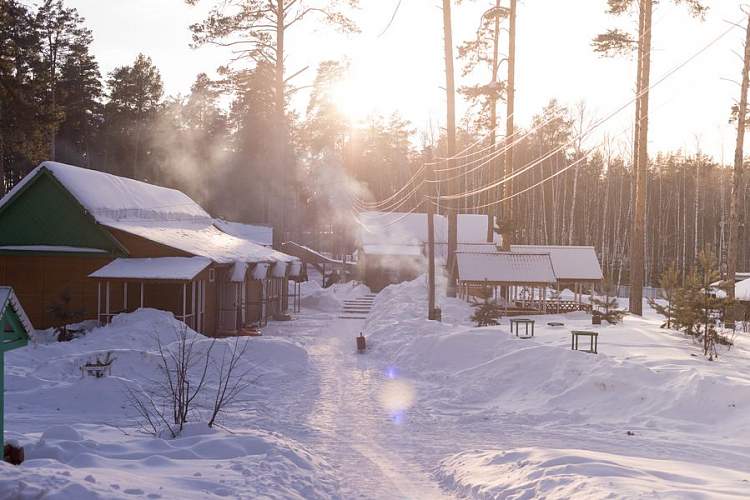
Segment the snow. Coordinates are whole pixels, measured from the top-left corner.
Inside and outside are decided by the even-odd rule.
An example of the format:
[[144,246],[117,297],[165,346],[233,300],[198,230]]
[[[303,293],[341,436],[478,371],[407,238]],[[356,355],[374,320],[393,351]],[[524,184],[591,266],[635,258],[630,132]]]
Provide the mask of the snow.
[[504,252],[494,253],[457,253],[458,276],[460,281],[480,282],[485,281],[499,283],[528,283],[547,284],[556,282],[556,277],[549,256],[542,254],[524,254]]
[[249,224],[228,221],[218,218],[214,220],[214,225],[222,231],[233,236],[251,241],[257,244],[268,247],[273,246],[273,227],[269,226]]
[[248,266],[247,263],[241,262],[236,262],[232,267],[231,275],[230,278],[230,282],[241,283],[245,281],[246,274]]
[[41,252],[79,253],[107,253],[107,251],[105,250],[93,248],[68,246],[42,245],[8,245],[4,246],[0,246],[0,251],[18,251]]
[[193,279],[202,271],[211,264],[211,260],[201,257],[160,257],[158,258],[118,258],[92,273],[88,277],[102,279],[138,279],[171,280],[189,281]]
[[549,254],[557,278],[562,281],[590,280],[594,281],[603,280],[603,275],[599,261],[594,248],[590,246],[566,246],[544,245],[511,245],[511,252],[528,253],[544,253]]
[[[240,409],[228,412],[225,424],[233,428],[209,428],[201,421],[191,422],[177,439],[162,439],[141,434],[136,430],[124,388],[142,386],[159,377],[159,364],[154,335],[167,345],[174,340],[174,330],[182,325],[171,314],[143,308],[133,313],[117,315],[109,326],[94,329],[84,336],[71,342],[35,343],[6,355],[6,438],[20,442],[25,447],[26,461],[17,467],[0,462],[0,499],[33,498],[57,498],[74,500],[92,498],[177,498],[194,499],[226,497],[297,499],[308,498],[332,498],[337,490],[337,482],[330,465],[295,440],[254,426],[254,407],[261,407],[270,389],[292,384],[310,371],[307,352],[293,341],[277,337],[252,339],[242,367],[270,387],[252,384]],[[79,367],[84,363],[109,352],[115,356],[111,377],[102,378],[82,377]],[[189,330],[188,335],[200,339],[197,348],[205,351],[211,340]],[[212,352],[217,355],[233,340],[219,339]]]
[[238,261],[251,263],[260,262],[293,262],[295,258],[251,242],[225,233],[216,228],[213,224],[190,221],[186,222],[158,222],[141,221],[137,222],[110,222],[105,225],[197,256],[207,257],[217,263],[232,264]]
[[[428,241],[427,228],[427,215],[423,213],[379,212],[363,212],[361,216],[360,242],[363,246],[378,245],[380,249],[391,247],[399,251],[401,246],[415,246],[421,248]],[[479,214],[458,214],[458,243],[487,243],[487,216]],[[434,218],[434,235],[436,244],[447,243],[448,239],[448,221],[445,216],[437,214]],[[500,237],[495,234],[495,242],[499,243]]]
[[[159,374],[153,336],[168,342],[177,323],[172,315],[148,309],[115,317],[112,323],[70,343],[37,343],[7,354],[6,437],[24,445],[29,459],[18,468],[0,464],[0,497],[113,498],[159,495],[163,498],[210,498],[219,496],[262,498],[746,498],[750,476],[750,376],[746,369],[750,356],[748,334],[739,333],[731,350],[721,347],[718,361],[705,360],[700,347],[680,333],[659,329],[660,319],[647,306],[645,318],[626,317],[623,324],[594,326],[586,313],[536,316],[535,338],[521,340],[511,335],[505,318],[498,327],[476,328],[468,320],[473,308],[461,300],[444,297],[445,278],[438,279],[438,302],[444,322],[426,321],[426,279],[389,286],[377,295],[366,321],[339,318],[346,307],[370,308],[370,290],[357,283],[340,284],[324,289],[314,282],[302,283],[302,312],[289,322],[270,322],[262,337],[251,339],[246,368],[258,375],[242,407],[229,411],[222,428],[210,430],[198,419],[178,439],[161,439],[136,433],[121,388],[145,383]],[[81,378],[79,365],[92,357],[111,351],[116,357],[112,378]],[[571,329],[598,330],[600,355],[569,350]],[[367,338],[367,353],[356,354],[354,338],[362,331]],[[548,327],[550,321],[563,321],[564,328]]]
[[518,449],[485,451],[473,450],[452,456],[442,461],[440,476],[445,486],[474,498],[542,498],[551,499],[588,498],[612,498],[613,494],[627,492],[627,497],[652,498],[747,498],[747,475],[734,470],[679,461],[654,459],[575,449],[554,449],[520,448]]
[[98,222],[103,223],[108,221],[134,219],[163,220],[199,220],[210,221],[210,216],[196,203],[182,192],[90,169],[82,168],[57,162],[45,161],[37,167],[0,200],[0,207],[8,201],[43,169],[48,170],[79,202]]
[[362,247],[364,253],[368,255],[404,256],[415,257],[421,257],[423,253],[421,245],[413,244],[367,244]]

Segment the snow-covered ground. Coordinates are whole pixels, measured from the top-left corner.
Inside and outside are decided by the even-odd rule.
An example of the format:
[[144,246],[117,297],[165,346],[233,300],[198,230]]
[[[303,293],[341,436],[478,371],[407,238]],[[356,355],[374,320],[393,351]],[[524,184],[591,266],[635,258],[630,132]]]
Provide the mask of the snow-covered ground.
[[[680,334],[659,329],[660,320],[649,311],[644,319],[627,317],[622,325],[593,327],[585,313],[537,317],[534,339],[513,338],[504,319],[502,326],[476,329],[467,321],[472,309],[460,300],[440,298],[444,322],[427,322],[424,278],[386,288],[377,297],[367,321],[338,318],[345,301],[368,294],[367,288],[349,284],[322,290],[313,282],[304,286],[303,310],[294,321],[271,323],[261,338],[253,338],[246,363],[259,376],[240,405],[229,412],[220,428],[210,429],[197,418],[177,439],[152,438],[138,432],[123,388],[143,384],[158,374],[153,335],[168,339],[176,320],[165,314],[148,309],[116,318],[113,324],[68,343],[39,343],[6,355],[6,437],[25,445],[27,460],[21,467],[0,464],[0,498],[212,498],[539,498],[746,498],[750,491],[750,341],[741,333],[731,351],[722,350],[718,361],[708,362],[697,346]],[[108,351],[116,355],[112,378],[81,378],[80,364]],[[599,355],[570,351],[570,329],[599,329]],[[362,330],[368,338],[368,353],[357,355],[354,339]],[[564,322],[564,327],[548,327],[550,321]]]

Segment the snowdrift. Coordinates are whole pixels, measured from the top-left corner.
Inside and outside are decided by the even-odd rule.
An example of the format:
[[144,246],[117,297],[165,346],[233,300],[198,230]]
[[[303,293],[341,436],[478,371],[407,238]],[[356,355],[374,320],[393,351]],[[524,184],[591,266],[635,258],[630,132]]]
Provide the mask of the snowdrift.
[[[444,323],[431,322],[413,317],[426,309],[424,279],[386,288],[378,297],[367,330],[373,351],[405,376],[431,384],[430,389],[420,396],[433,408],[465,408],[464,419],[491,414],[534,416],[533,422],[561,423],[608,422],[623,425],[648,427],[661,426],[687,431],[709,428],[717,424],[742,432],[750,431],[750,421],[745,417],[750,409],[750,379],[736,376],[728,366],[715,370],[705,359],[690,356],[691,343],[684,339],[682,352],[671,344],[671,335],[663,333],[664,350],[683,358],[679,364],[670,358],[650,360],[644,356],[594,355],[570,350],[570,328],[591,328],[589,317],[580,312],[557,318],[572,326],[564,329],[553,329],[545,326],[550,316],[537,316],[537,336],[532,339],[520,339],[511,335],[507,326],[480,328],[464,326],[471,313],[471,306],[454,299],[443,299]],[[620,326],[600,329],[600,351],[622,352],[613,345],[622,342],[638,343],[639,331]],[[639,341],[653,343],[654,337],[648,336]],[[626,352],[637,352],[638,347],[628,346]]]
[[327,288],[323,288],[315,281],[310,280],[302,284],[302,291],[301,304],[303,308],[319,311],[333,313],[340,311],[344,300],[363,296],[370,293],[370,289],[365,285],[354,282],[335,284]]
[[[26,462],[17,468],[0,462],[0,499],[47,498],[79,499],[148,497],[155,498],[261,497],[266,498],[330,498],[338,488],[329,466],[291,439],[264,431],[250,429],[269,392],[305,376],[310,368],[307,352],[290,338],[250,338],[242,368],[258,379],[243,396],[242,404],[226,413],[224,422],[233,432],[208,429],[205,423],[191,423],[177,439],[169,440],[145,436],[139,432],[127,396],[126,387],[146,387],[160,376],[156,339],[166,347],[175,342],[175,332],[187,328],[169,312],[145,309],[115,317],[110,325],[93,329],[82,337],[69,342],[50,341],[50,335],[41,334],[27,347],[6,355],[6,437],[25,446]],[[115,357],[111,376],[98,379],[81,375],[80,365],[108,353]],[[235,339],[211,339],[187,329],[186,336],[197,341],[196,349],[204,352],[213,344],[211,356],[216,362]],[[209,393],[216,383],[212,374],[207,382]]]
[[231,434],[210,429],[204,424],[193,424],[185,429],[179,438],[172,440],[145,438],[112,440],[112,432],[93,427],[54,426],[45,431],[37,442],[26,445],[26,463],[16,467],[0,462],[0,500],[41,498],[82,499],[109,499],[138,497],[199,499],[224,497],[296,499],[321,499],[334,497],[338,487],[330,466],[292,441],[279,436],[257,431],[247,431]]
[[522,499],[535,498],[558,499],[581,498],[591,499],[628,498],[747,498],[747,476],[734,470],[671,460],[658,460],[582,450],[521,448],[506,451],[494,450],[473,450],[450,457],[441,462],[437,475],[445,487],[476,499]]

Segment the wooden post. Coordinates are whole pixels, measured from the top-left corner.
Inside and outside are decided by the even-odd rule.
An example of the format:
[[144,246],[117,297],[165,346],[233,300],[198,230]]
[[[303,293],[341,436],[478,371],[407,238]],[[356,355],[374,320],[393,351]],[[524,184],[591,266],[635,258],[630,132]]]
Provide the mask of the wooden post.
[[100,325],[101,325],[101,281],[98,281],[97,286],[98,284],[97,291],[97,320]]
[[[431,155],[428,151],[427,162],[427,167],[425,168],[424,197],[427,213],[428,249],[428,320],[435,320],[435,304],[436,300],[435,293],[435,246],[434,223],[434,212],[435,210],[433,202],[429,195],[431,191],[431,182],[426,181],[434,181],[434,175],[431,159]],[[447,261],[448,265],[456,265],[448,261]]]
[[127,299],[128,289],[127,282],[126,280],[123,284],[123,312],[127,312]]
[[187,291],[186,283],[183,283],[182,292],[182,321],[185,322],[186,316],[186,289]]
[[197,321],[196,310],[196,294],[195,296],[196,288],[196,284],[194,280],[191,280],[191,308],[192,320],[191,318],[192,327],[197,330],[197,326],[196,319]]
[[106,280],[105,284],[106,292],[106,301],[105,308],[106,314],[105,319],[105,323],[108,323],[110,318],[110,282]]
[[144,306],[144,283],[142,280],[140,283],[140,308],[143,308]]

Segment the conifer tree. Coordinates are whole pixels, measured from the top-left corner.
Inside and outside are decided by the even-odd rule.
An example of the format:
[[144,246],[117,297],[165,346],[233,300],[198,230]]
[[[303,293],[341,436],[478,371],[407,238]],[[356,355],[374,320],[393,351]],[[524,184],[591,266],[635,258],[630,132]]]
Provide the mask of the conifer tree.
[[593,292],[590,300],[592,305],[600,315],[602,319],[611,324],[616,324],[621,321],[625,314],[625,311],[619,309],[619,304],[616,295],[616,290],[613,284],[609,280],[605,280],[602,285],[602,294],[598,295]]
[[479,292],[479,298],[483,301],[472,305],[475,309],[471,319],[478,327],[491,326],[495,326],[499,324],[499,319],[502,315],[503,309],[500,305],[492,301],[492,288],[486,285],[481,288]]
[[680,274],[674,261],[661,275],[658,282],[659,288],[659,298],[667,304],[660,304],[656,299],[650,298],[648,300],[650,306],[659,314],[665,317],[665,321],[660,327],[669,329],[672,328],[675,311],[675,304],[680,284]]

